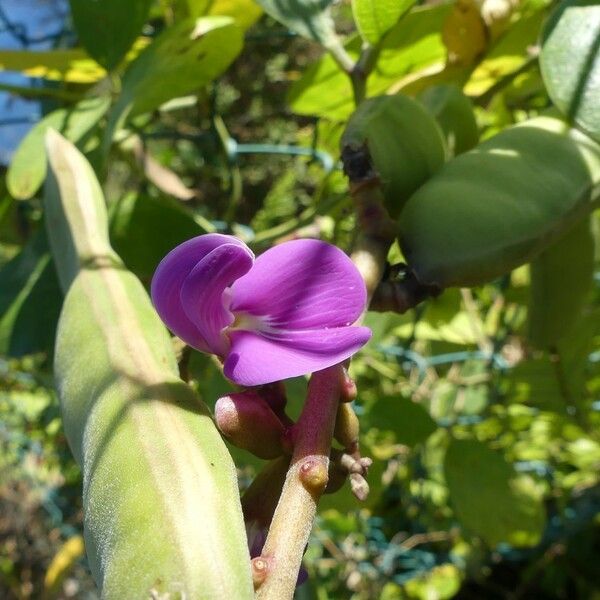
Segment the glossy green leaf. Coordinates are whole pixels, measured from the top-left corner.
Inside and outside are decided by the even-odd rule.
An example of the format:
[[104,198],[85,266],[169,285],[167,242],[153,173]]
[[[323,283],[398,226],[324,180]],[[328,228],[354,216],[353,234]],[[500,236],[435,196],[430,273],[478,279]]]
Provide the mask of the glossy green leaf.
[[[110,215],[110,235],[113,246],[130,270],[143,280],[148,281],[162,258],[176,246],[188,239],[206,232],[198,226],[189,212],[174,201],[166,198],[158,197],[127,195],[118,201],[112,209]],[[154,238],[152,244],[148,243],[149,236]]]
[[[435,6],[415,9],[393,27],[384,38],[377,63],[367,82],[367,96],[373,96],[383,94],[391,88],[400,87],[421,72],[434,67],[443,70],[446,58],[446,49],[442,42],[440,32],[443,21],[449,10],[448,3]],[[325,55],[307,68],[300,79],[293,84],[288,95],[288,101],[293,111],[299,114],[324,117],[337,121],[345,121],[355,109],[351,85],[348,77],[329,55]],[[360,51],[362,41],[356,35],[347,42],[346,51],[356,59]]]
[[502,455],[492,450],[484,443],[474,440],[453,440],[448,448],[444,464],[444,472],[450,495],[450,501],[461,524],[470,532],[480,536],[491,548],[503,542],[518,546],[534,546],[539,542],[545,523],[545,511],[539,494],[530,480],[517,478],[514,470]]
[[414,4],[416,0],[352,0],[352,10],[355,22],[358,29],[363,40],[375,46],[387,32],[394,26],[401,16],[411,8]]
[[55,330],[62,301],[62,294],[59,287],[54,266],[51,260],[45,235],[43,231],[35,234],[21,252],[0,269],[0,355],[19,356],[39,352],[51,352],[54,344]]
[[550,17],[543,30],[540,64],[545,85],[552,100],[561,111],[588,132],[591,136],[600,142],[600,42],[600,4],[595,0],[569,0],[561,3]]
[[73,106],[56,110],[46,116],[33,127],[21,142],[14,154],[7,173],[7,186],[10,193],[13,197],[20,200],[29,199],[36,193],[43,182],[46,175],[46,155],[44,149],[44,137],[47,131],[51,128],[61,132],[68,139],[75,143],[79,141],[96,126],[108,110],[111,99],[107,96],[98,96],[93,98],[86,98]]
[[243,42],[243,33],[230,17],[206,17],[201,19],[183,21],[165,30],[130,64],[123,77],[121,94],[117,103],[110,114],[109,124],[105,137],[105,146],[110,143],[115,132],[129,115],[135,115],[153,110],[169,100],[192,93],[202,88],[223,72],[231,63],[241,50]]
[[592,235],[590,219],[586,218],[577,225],[559,241],[544,252],[531,264],[531,299],[529,309],[529,334],[531,342],[542,349],[553,346],[569,332],[576,321],[582,318],[582,311],[592,287],[594,270],[594,239]]
[[423,104],[436,119],[444,133],[447,147],[451,156],[455,156],[473,148],[479,140],[479,133],[472,103],[462,92],[458,86],[450,84],[442,84],[429,87],[418,96],[418,100]]
[[86,159],[66,139],[51,131],[46,138],[51,167],[46,194],[47,227],[62,283],[67,292],[58,328],[55,362],[55,377],[61,402],[65,434],[84,475],[84,530],[89,566],[106,600],[141,599],[162,596],[205,599],[228,598],[247,600],[253,597],[249,558],[234,465],[205,405],[180,378],[169,335],[156,314],[141,283],[124,266],[108,242],[107,216],[98,183]]
[[296,33],[320,43],[325,47],[329,47],[338,43],[333,21],[329,9],[333,0],[257,0],[258,4],[263,8],[266,13]]
[[74,24],[81,43],[87,51],[96,61],[109,70],[118,65],[140,33],[149,13],[153,0],[129,0],[125,3],[121,0],[69,0]]

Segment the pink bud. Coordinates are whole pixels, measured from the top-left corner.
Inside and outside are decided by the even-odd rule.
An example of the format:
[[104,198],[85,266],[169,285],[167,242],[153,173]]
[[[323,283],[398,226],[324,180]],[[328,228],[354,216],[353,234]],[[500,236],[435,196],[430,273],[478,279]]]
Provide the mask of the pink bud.
[[235,445],[252,453],[260,458],[267,459],[275,458],[283,454],[282,437],[284,430],[284,426],[267,403],[259,394],[252,390],[232,394],[220,398],[215,405],[215,416],[217,425],[221,432]]

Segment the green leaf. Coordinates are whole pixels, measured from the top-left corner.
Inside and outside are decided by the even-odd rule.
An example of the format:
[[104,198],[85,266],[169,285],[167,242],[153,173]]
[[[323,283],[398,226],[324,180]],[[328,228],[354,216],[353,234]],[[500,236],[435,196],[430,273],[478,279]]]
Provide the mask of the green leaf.
[[533,344],[541,348],[552,347],[569,332],[577,321],[582,318],[582,310],[591,290],[593,281],[595,244],[591,229],[591,219],[586,217],[566,235],[537,258],[531,265],[531,297],[529,309],[529,337]]
[[600,142],[600,58],[600,6],[596,0],[569,0],[561,3],[550,17],[543,30],[540,63],[543,79],[551,99],[560,110]]
[[84,51],[80,49],[55,49],[57,50],[40,51],[0,50],[0,70],[18,71],[29,77],[41,78],[53,81],[62,81],[70,83],[83,84],[94,83],[106,76],[106,71]]
[[16,151],[9,166],[7,174],[7,186],[10,194],[16,199],[23,200],[31,198],[37,191],[46,177],[46,155],[44,149],[44,137],[48,129],[54,129],[61,132],[65,137],[75,143],[79,141],[94,128],[107,111],[110,105],[110,99],[107,95],[91,98],[86,98],[73,106],[56,110],[47,115],[33,127],[21,142]]
[[435,422],[423,406],[408,399],[400,397],[381,397],[375,402],[365,416],[365,420],[369,428],[374,427],[383,432],[393,432],[394,444],[401,444],[411,447],[424,442],[433,432],[437,430],[437,426]]
[[[118,201],[111,210],[110,227],[110,235],[114,248],[122,258],[129,269],[143,280],[149,280],[160,261],[173,248],[188,239],[206,232],[198,226],[189,212],[170,199],[128,195]],[[152,243],[148,243],[149,236],[153,236]]]
[[[390,30],[381,43],[378,61],[367,82],[367,96],[381,95],[391,89],[399,89],[418,73],[434,67],[440,70],[444,68],[446,57],[446,50],[441,38],[440,29],[451,5],[442,4],[437,6],[415,9]],[[328,53],[307,68],[300,79],[293,84],[288,95],[288,101],[293,111],[299,114],[325,117],[335,121],[345,121],[355,109],[351,84],[347,75],[339,67]],[[348,54],[354,58],[358,56],[361,46],[361,39],[356,35],[347,42],[346,47]]]
[[0,354],[17,357],[38,352],[50,352],[53,348],[56,325],[62,301],[62,297],[54,266],[51,261],[45,234],[41,231],[36,233],[22,251],[0,269]]
[[107,217],[98,182],[86,160],[73,145],[52,130],[46,135],[50,165],[46,201],[47,228],[59,274],[67,292],[58,328],[55,361],[55,377],[61,402],[65,434],[84,475],[84,529],[89,565],[105,600],[144,599],[149,597],[230,598],[249,600],[254,597],[248,551],[234,465],[205,405],[178,376],[178,370],[169,335],[157,315],[141,283],[123,265],[108,243]]
[[110,114],[109,124],[105,137],[105,150],[110,143],[114,134],[128,116],[151,111],[171,99],[187,95],[202,88],[223,72],[231,63],[241,50],[243,42],[242,30],[234,24],[233,18],[228,17],[208,17],[195,20],[187,20],[179,23],[161,33],[129,66],[123,77],[121,96]]
[[492,548],[503,542],[518,546],[532,546],[537,544],[541,537],[545,523],[545,511],[539,494],[529,479],[517,478],[512,466],[502,456],[481,442],[474,440],[453,440],[448,448],[444,464],[445,477],[449,490],[451,502],[458,518],[466,529],[479,536]]
[[352,0],[352,9],[355,22],[362,38],[367,42],[375,46],[381,39],[396,23],[400,19],[401,15],[408,11],[415,3],[416,0]]
[[293,31],[317,42],[326,47],[330,47],[338,43],[333,21],[329,10],[332,0],[257,0],[258,4],[263,8],[266,13]]
[[122,59],[135,41],[147,19],[153,0],[129,0],[125,3],[121,0],[69,0],[71,8],[72,17],[81,43],[92,57],[103,66],[109,70],[113,69]]

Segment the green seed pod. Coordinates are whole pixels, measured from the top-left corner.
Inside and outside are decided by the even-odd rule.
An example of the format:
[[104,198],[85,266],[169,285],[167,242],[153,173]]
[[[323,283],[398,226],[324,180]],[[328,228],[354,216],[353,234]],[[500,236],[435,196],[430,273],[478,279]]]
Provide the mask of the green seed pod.
[[570,128],[557,118],[540,117],[507,129],[468,152],[450,161],[431,179],[411,197],[399,219],[399,241],[408,263],[420,283],[440,287],[479,285],[503,274],[533,259],[593,208],[599,196],[600,170],[600,146],[581,132]]
[[341,147],[359,147],[366,143],[375,168],[380,176],[383,187],[386,207],[391,216],[396,217],[411,194],[442,166],[446,158],[446,150],[443,135],[436,121],[421,104],[403,95],[390,95],[371,98],[362,103],[350,119],[341,140]]
[[428,88],[418,95],[418,99],[436,119],[444,134],[449,153],[452,157],[472,149],[479,142],[479,132],[471,100],[457,86],[449,84],[440,84]]
[[156,314],[141,283],[125,267],[109,245],[106,211],[98,182],[83,155],[60,135],[51,130],[46,138],[50,165],[45,198],[48,232],[62,287],[67,292],[58,327],[55,357],[55,374],[67,440],[83,472],[84,537],[91,570],[105,600],[144,599],[151,597],[182,597],[204,599],[253,598],[250,564],[234,465],[205,405],[180,378],[169,335]]

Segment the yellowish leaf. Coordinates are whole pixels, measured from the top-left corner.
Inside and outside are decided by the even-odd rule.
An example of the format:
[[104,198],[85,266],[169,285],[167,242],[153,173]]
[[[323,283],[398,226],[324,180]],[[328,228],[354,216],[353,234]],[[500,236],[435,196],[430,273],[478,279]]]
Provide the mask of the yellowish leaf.
[[84,541],[81,535],[75,535],[64,542],[53,558],[46,572],[44,580],[44,597],[51,598],[57,595],[60,586],[65,578],[72,569],[76,562],[84,553]]
[[40,52],[11,50],[0,50],[0,70],[18,71],[29,77],[37,77],[55,81],[62,81],[81,84],[91,84],[103,78],[106,74],[104,68],[91,58],[82,49],[61,49]]
[[487,36],[485,24],[481,16],[479,8],[474,0],[457,0],[452,10],[446,18],[442,30],[442,39],[448,51],[448,63],[456,65],[471,65],[480,54],[485,50],[487,43]]

